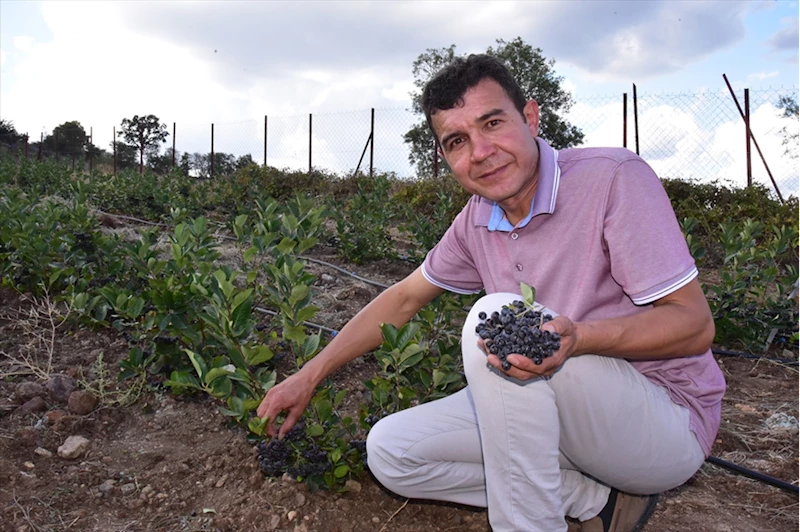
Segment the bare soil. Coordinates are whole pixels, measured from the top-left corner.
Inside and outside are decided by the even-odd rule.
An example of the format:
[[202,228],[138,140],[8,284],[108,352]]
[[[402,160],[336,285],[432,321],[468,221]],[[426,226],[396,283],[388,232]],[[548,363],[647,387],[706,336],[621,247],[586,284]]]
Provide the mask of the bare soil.
[[[209,398],[175,398],[154,384],[143,389],[134,404],[121,406],[115,402],[116,383],[106,389],[96,408],[83,416],[72,413],[66,403],[45,392],[41,409],[21,416],[16,409],[23,403],[18,396],[22,382],[45,384],[45,376],[25,375],[26,365],[12,361],[27,353],[41,367],[47,367],[47,341],[52,340],[52,367],[48,373],[73,376],[77,389],[99,386],[98,356],[114,374],[117,362],[127,356],[127,343],[114,331],[64,325],[51,334],[47,319],[29,327],[32,301],[8,290],[0,291],[0,353],[0,360],[0,475],[0,531],[191,531],[400,532],[489,531],[485,510],[427,501],[405,500],[383,490],[367,472],[350,484],[347,493],[312,492],[292,479],[263,478],[243,430],[229,425]],[[775,413],[798,418],[798,369],[761,360],[726,357],[719,360],[730,385],[723,404],[723,423],[713,453],[720,458],[797,485],[798,477],[798,425],[784,429],[766,423]],[[706,463],[686,485],[664,494],[645,531],[781,532],[798,530],[798,495]],[[308,268],[320,277],[317,304],[323,309],[313,321],[337,330],[381,289],[314,262]],[[365,401],[363,384],[377,369],[369,355],[344,368],[333,377],[338,387],[350,389],[350,406]],[[400,279],[414,268],[408,263],[377,262],[363,267],[339,264],[365,278],[388,284]],[[70,435],[88,438],[88,450],[77,459],[60,458],[57,451]],[[336,263],[335,254],[315,251],[314,257]],[[578,532],[580,525],[570,522],[570,532]],[[35,330],[46,335],[37,344]]]

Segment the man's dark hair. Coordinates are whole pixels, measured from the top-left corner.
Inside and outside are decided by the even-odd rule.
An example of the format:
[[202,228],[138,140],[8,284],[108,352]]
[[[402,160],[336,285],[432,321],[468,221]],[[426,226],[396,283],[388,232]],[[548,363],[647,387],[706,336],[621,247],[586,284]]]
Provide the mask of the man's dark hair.
[[456,57],[436,74],[426,85],[422,94],[421,105],[430,128],[436,136],[430,117],[437,111],[451,109],[461,102],[465,93],[484,79],[491,79],[498,83],[505,91],[519,112],[524,116],[523,112],[526,101],[524,94],[508,68],[498,58],[485,54],[471,54],[466,59],[462,57]]

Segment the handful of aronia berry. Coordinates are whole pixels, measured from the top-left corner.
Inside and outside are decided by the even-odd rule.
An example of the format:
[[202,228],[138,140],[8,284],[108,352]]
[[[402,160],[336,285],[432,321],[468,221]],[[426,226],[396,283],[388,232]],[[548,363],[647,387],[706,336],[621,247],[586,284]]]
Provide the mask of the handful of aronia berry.
[[481,321],[476,327],[476,333],[482,339],[488,352],[498,357],[504,370],[511,369],[511,364],[506,360],[509,354],[520,354],[530,359],[537,365],[541,364],[545,358],[552,356],[560,347],[560,334],[541,330],[542,325],[553,319],[551,315],[535,309],[533,303],[536,290],[522,282],[521,287],[524,300],[515,300],[511,304],[503,306],[501,310],[492,312],[489,317],[485,312],[479,312],[478,317]]

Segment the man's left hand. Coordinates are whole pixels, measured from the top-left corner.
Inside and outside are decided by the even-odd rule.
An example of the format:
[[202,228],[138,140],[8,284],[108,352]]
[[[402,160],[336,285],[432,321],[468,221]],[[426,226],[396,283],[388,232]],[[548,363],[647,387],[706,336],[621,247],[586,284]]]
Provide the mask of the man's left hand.
[[530,359],[520,354],[511,354],[505,359],[511,364],[511,368],[503,371],[500,359],[495,355],[488,353],[482,340],[478,340],[480,347],[488,354],[487,359],[489,364],[504,374],[522,381],[526,381],[534,378],[547,377],[553,375],[575,351],[577,343],[577,333],[575,324],[568,318],[564,316],[558,316],[541,327],[543,331],[557,332],[561,335],[560,347],[552,356],[544,358],[541,364],[537,365]]

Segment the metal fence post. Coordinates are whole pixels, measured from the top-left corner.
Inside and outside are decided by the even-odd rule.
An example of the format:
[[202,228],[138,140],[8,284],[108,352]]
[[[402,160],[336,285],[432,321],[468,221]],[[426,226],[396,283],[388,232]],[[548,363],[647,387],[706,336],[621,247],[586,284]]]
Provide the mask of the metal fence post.
[[43,136],[43,131],[40,135],[40,143],[39,143],[37,159],[40,161],[42,160],[42,156]]
[[633,84],[633,97],[634,119],[635,138],[635,142],[636,154],[638,155],[640,154],[639,143],[638,114],[638,110],[637,89],[635,84]]
[[26,161],[29,157],[29,137],[27,133],[25,135],[25,146],[24,151]]
[[312,115],[313,114],[309,113],[309,151],[308,149],[309,155],[309,175],[312,171]]
[[172,166],[174,169],[176,162],[176,151],[175,153],[176,147],[176,124],[177,123],[173,122],[173,143],[172,150],[173,148],[172,155]]
[[55,143],[56,161],[60,161],[59,146],[59,131],[57,127],[55,130]]
[[369,174],[371,179],[373,177],[374,169],[373,163],[374,149],[374,129],[375,113],[375,109],[371,107],[371,122],[370,145],[370,167]]
[[214,125],[212,122],[211,127],[211,151],[210,172],[210,176],[213,180],[214,174],[214,138]]
[[90,127],[90,138],[89,143],[90,141],[89,154],[89,172],[91,173],[93,170],[93,127]]
[[267,165],[267,150],[268,128],[268,117],[266,114],[264,117],[264,166],[266,169]]
[[744,88],[744,116],[746,140],[746,166],[747,184],[748,188],[752,187],[752,175],[751,152],[751,142],[750,111],[749,88]]
[[114,126],[113,131],[112,141],[113,149],[113,168],[114,176],[118,175],[117,174],[117,148],[116,133],[116,129]]
[[627,148],[627,93],[623,93],[623,147]]

